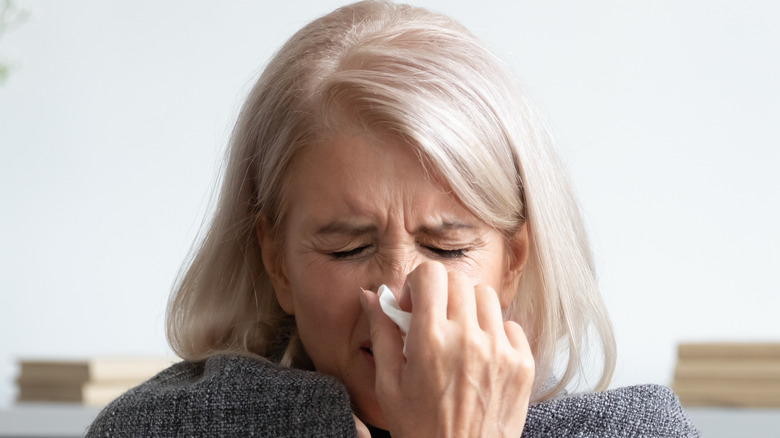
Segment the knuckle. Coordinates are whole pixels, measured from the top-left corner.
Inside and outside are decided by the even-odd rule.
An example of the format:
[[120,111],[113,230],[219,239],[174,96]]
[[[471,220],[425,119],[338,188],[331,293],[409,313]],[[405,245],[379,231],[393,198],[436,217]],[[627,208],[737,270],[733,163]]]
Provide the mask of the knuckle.
[[533,358],[529,355],[527,356],[523,355],[517,362],[516,367],[520,370],[527,374],[535,372],[535,362]]
[[517,361],[514,367],[516,373],[516,377],[519,384],[524,385],[530,385],[533,383],[535,376],[535,362],[532,357],[528,356],[521,356]]
[[497,360],[506,365],[520,375],[529,375],[533,376],[536,368],[535,360],[531,354],[524,354],[512,348],[508,348],[506,349],[501,349],[497,355]]
[[511,331],[517,334],[518,335],[526,336],[524,331],[521,325],[516,322],[511,320],[506,320],[508,321],[504,321],[504,327],[505,331],[509,332]]
[[466,331],[460,336],[458,349],[459,348],[470,353],[471,354],[475,354],[486,358],[492,356],[493,352],[489,342],[477,333],[470,331]]
[[433,327],[429,330],[427,330],[422,340],[425,346],[425,351],[429,352],[434,356],[438,354],[446,348],[447,344],[447,340],[445,335],[442,331],[437,329],[436,327]]

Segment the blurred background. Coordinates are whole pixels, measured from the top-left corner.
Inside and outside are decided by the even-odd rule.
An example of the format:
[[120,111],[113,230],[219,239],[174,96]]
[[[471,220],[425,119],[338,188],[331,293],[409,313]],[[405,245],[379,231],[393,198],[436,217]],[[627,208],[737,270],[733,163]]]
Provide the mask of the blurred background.
[[[27,13],[0,31],[0,326],[0,406],[13,402],[18,359],[170,354],[164,336],[164,312],[169,291],[210,208],[226,141],[243,96],[273,52],[300,26],[343,3],[339,1],[183,1],[30,0],[14,2]],[[689,0],[556,2],[427,0],[413,3],[443,12],[461,21],[511,64],[550,120],[573,178],[590,231],[603,294],[613,320],[620,352],[613,386],[671,382],[678,341],[780,340],[778,268],[780,261],[780,129],[780,3],[772,0],[722,1]]]

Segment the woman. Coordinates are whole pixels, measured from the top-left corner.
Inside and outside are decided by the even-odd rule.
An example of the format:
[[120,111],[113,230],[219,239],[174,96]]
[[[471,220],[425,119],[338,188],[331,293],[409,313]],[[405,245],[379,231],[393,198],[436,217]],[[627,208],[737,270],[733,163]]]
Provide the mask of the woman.
[[[376,436],[535,436],[601,435],[697,436],[670,391],[652,386],[565,397],[565,388],[578,377],[589,344],[603,352],[603,369],[595,390],[606,389],[614,367],[614,342],[609,322],[598,293],[584,229],[567,180],[542,122],[501,64],[462,26],[443,16],[414,7],[369,1],[346,6],[309,24],[290,39],[272,59],[247,98],[233,134],[228,165],[216,214],[202,243],[172,297],[167,318],[172,348],[185,360],[111,403],[90,428],[89,436],[128,435],[159,436],[177,435]],[[380,309],[375,292],[385,284],[412,318],[406,336]],[[589,329],[597,339],[585,339]]]

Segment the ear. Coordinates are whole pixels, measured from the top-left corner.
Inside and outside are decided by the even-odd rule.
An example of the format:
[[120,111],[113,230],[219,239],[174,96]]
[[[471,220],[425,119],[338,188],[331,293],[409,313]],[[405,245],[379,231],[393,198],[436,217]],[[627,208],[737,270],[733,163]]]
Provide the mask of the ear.
[[529,254],[529,240],[527,223],[523,223],[516,233],[507,241],[507,269],[505,270],[502,287],[499,297],[502,309],[508,308],[517,293],[519,282],[527,262]]
[[264,220],[258,220],[256,227],[256,233],[261,252],[262,259],[264,267],[270,278],[277,300],[284,312],[290,315],[294,315],[294,303],[290,283],[287,277],[284,269],[283,262],[277,243],[273,237],[272,233],[268,232],[269,227],[267,227]]

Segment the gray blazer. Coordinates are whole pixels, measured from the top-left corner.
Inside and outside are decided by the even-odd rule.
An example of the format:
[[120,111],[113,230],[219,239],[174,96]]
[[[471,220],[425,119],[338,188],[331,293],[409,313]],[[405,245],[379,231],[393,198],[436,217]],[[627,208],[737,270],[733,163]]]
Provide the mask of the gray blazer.
[[[176,364],[115,400],[102,411],[87,431],[86,437],[224,437],[245,436],[272,437],[357,437],[348,395],[344,386],[335,379],[315,372],[280,367],[270,362],[241,356],[215,356],[203,362],[183,362]],[[530,405],[522,437],[699,437],[699,433],[686,417],[675,395],[670,389],[655,385],[641,385],[602,392],[573,395]]]

